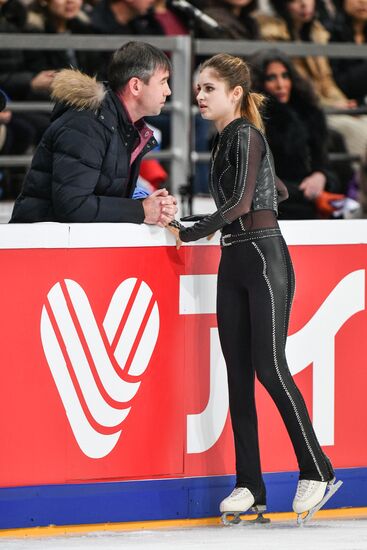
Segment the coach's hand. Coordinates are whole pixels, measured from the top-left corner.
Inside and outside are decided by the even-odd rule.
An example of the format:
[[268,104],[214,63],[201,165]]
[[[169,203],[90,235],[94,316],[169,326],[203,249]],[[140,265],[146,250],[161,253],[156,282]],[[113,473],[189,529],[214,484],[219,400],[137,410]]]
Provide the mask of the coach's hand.
[[169,194],[166,189],[161,189],[154,192],[148,197],[142,201],[145,215],[144,222],[148,224],[156,224],[162,227],[166,226],[173,220],[175,215],[177,212],[177,202],[175,198]]

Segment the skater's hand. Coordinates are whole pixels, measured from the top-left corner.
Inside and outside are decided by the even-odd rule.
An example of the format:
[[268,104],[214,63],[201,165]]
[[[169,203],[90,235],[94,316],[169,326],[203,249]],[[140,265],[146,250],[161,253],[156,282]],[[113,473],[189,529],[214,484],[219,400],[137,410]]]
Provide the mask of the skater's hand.
[[174,236],[176,240],[176,248],[177,250],[181,247],[182,243],[179,236],[179,229],[173,225],[172,224],[168,224],[166,227]]
[[214,237],[215,233],[215,232],[211,234],[206,237],[208,241],[210,240]]

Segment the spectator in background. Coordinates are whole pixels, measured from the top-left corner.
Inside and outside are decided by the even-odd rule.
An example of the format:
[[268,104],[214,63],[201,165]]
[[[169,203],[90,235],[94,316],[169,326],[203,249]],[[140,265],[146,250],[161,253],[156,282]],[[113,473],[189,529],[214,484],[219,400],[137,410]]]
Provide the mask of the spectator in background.
[[321,23],[329,32],[332,30],[336,16],[337,12],[336,7],[334,0],[316,0],[316,10],[318,18]]
[[[37,101],[50,99],[51,86],[57,70],[69,66],[80,67],[85,71],[95,74],[97,65],[95,54],[86,54],[82,52],[45,50],[15,50],[0,52],[0,84],[11,100],[26,100]],[[92,32],[91,26],[82,21],[81,0],[41,0],[33,3],[27,12],[24,8],[17,7],[18,19],[18,26],[14,26],[14,18],[3,22],[1,29],[4,32],[39,32],[43,33]],[[33,144],[37,145],[49,123],[49,114],[45,112],[27,112],[22,115],[22,119],[28,122],[33,129]],[[7,4],[16,4],[18,0],[8,0]],[[7,8],[5,15],[10,12]],[[90,62],[88,66],[87,55]]]
[[[331,40],[335,42],[353,42],[356,44],[365,44],[367,41],[367,0],[337,0],[337,5],[338,9],[334,27],[331,34]],[[355,97],[359,105],[365,105],[367,102],[367,60],[363,57],[358,58],[334,59],[331,62],[335,79],[346,95]],[[361,206],[361,213],[362,217],[367,217],[367,154],[362,161],[361,169],[358,175],[359,191],[359,199]],[[366,122],[367,125],[367,117],[363,117]]]
[[6,108],[7,100],[6,94],[1,90],[0,91],[0,112],[1,112]]
[[[171,7],[170,3],[163,0],[153,0],[152,10],[146,14],[146,17],[153,22],[150,27],[155,29],[154,35],[155,34],[167,36],[184,35],[189,35],[189,29],[182,14],[184,13]],[[162,149],[170,148],[170,134],[171,118],[169,113],[161,113],[158,117],[154,117],[154,120],[146,119],[152,124],[156,126],[161,132],[161,143]]]
[[[122,35],[154,35],[161,34],[161,28],[151,15],[151,10],[154,0],[99,0],[92,11],[90,17],[94,32],[101,34]],[[99,67],[99,75],[102,80],[107,80],[107,70],[109,63],[111,52],[103,52],[101,55],[101,61]]]
[[21,29],[25,23],[26,13],[26,8],[22,3],[17,0],[0,0],[0,21],[5,21],[16,28]]
[[[5,109],[6,105],[6,96],[0,89],[0,155],[5,142],[6,136],[6,129],[5,125],[1,122],[1,114],[4,109]],[[2,198],[3,192],[3,187],[2,182],[4,178],[4,172],[0,170],[0,199]]]
[[[34,141],[35,130],[29,122],[22,117],[22,115],[14,114],[9,110],[3,110],[0,114],[0,156],[5,155],[24,155]],[[0,198],[14,199],[19,192],[24,175],[24,168],[0,168]]]
[[[316,7],[315,0],[271,0],[272,5],[278,16],[274,17],[263,14],[257,16],[263,38],[267,40],[287,41],[292,40],[325,44],[329,41],[329,34],[316,17]],[[307,56],[294,59],[295,66],[299,73],[310,82],[315,91],[320,102],[324,106],[346,109],[351,109],[357,105],[354,97],[348,98],[337,85],[333,77],[332,70],[327,58],[320,56],[313,57]],[[339,132],[344,136],[348,151],[352,154],[364,157],[367,145],[367,117],[355,117],[348,115],[337,114],[328,116],[328,125]]]
[[[28,121],[26,115],[14,114],[9,110],[3,110],[0,114],[0,155],[11,155],[24,154],[35,140],[36,133],[34,124]],[[29,90],[32,86],[36,88],[43,79],[43,75],[37,75],[33,78],[26,68],[22,51],[18,50],[2,50],[0,54],[0,84],[9,99],[17,99],[16,95]],[[16,0],[0,0],[0,32],[5,33],[19,32],[23,29],[26,19],[26,8]],[[25,171],[21,168],[0,168],[0,197],[5,198],[14,198],[19,191],[19,185]],[[17,69],[21,69],[18,73]]]
[[[184,35],[189,34],[191,26],[196,31],[201,27],[197,21],[193,22],[184,10],[176,9],[169,0],[155,0],[153,7],[153,16],[160,30],[159,34],[167,36]],[[211,124],[197,114],[194,118],[194,131],[192,132],[195,143],[195,150],[199,152],[209,152],[209,146]],[[207,162],[201,162],[196,164],[194,169],[193,188],[192,190],[194,194],[208,194],[208,176],[209,174]],[[162,133],[162,148],[170,148],[171,134],[170,130],[171,122],[171,117],[169,113],[162,113],[160,116],[148,121],[159,128]],[[187,182],[178,182],[183,184]]]
[[[272,5],[277,15],[273,17],[261,14],[257,16],[262,36],[265,40],[280,41],[302,41],[323,44],[328,42],[329,34],[316,17],[315,0],[272,0]],[[328,60],[321,56],[315,57],[307,56],[293,60],[297,69],[301,75],[310,80],[322,104],[346,108],[351,104],[334,81]]]
[[[78,68],[91,75],[97,72],[100,61],[100,55],[95,52],[77,52],[71,50],[24,50],[20,59],[18,54],[18,66],[9,67],[8,77],[3,73],[3,78],[0,82],[11,99],[18,100],[46,101],[50,99],[51,86],[57,70],[69,67]],[[74,33],[81,34],[94,32],[86,16],[82,11],[82,0],[36,0],[30,5],[22,28],[23,32],[38,33]],[[27,112],[22,116],[34,127],[34,145],[38,144],[49,123],[50,118],[47,112]]]
[[[93,34],[93,28],[88,17],[82,10],[83,4],[83,0],[36,0],[30,5],[25,30],[32,33],[79,34]],[[71,49],[67,50],[54,50],[26,51],[26,58],[27,65],[35,74],[43,71],[54,75],[57,70],[71,67],[76,68],[92,76],[96,74],[100,61],[100,57],[98,53],[94,52],[76,51]],[[47,92],[46,96],[48,99],[49,95]]]
[[153,6],[154,0],[100,0],[96,5],[91,15],[91,19],[94,29],[101,34],[135,34],[140,35],[159,34],[160,28],[152,17],[148,17],[149,10]]
[[[209,0],[206,7],[203,11],[217,22],[220,26],[221,31],[220,36],[221,39],[259,39],[260,35],[257,21],[252,15],[258,7],[257,0]],[[218,38],[218,32],[208,28],[200,33],[201,38]]]
[[25,153],[32,143],[34,135],[34,131],[31,126],[31,125],[24,121],[22,117],[13,113],[7,109],[0,112],[0,154],[5,155],[21,155]]
[[[367,43],[367,0],[339,0],[337,15],[331,36],[331,41],[338,42],[345,42],[359,44],[363,44]],[[352,97],[356,99],[358,103],[362,105],[366,103],[367,93],[367,62],[366,58],[362,57],[353,59],[349,58],[341,59],[333,59],[331,63],[335,80],[347,97]]]
[[266,114],[264,118],[267,138],[274,157],[276,173],[286,185],[289,193],[289,199],[279,205],[279,219],[305,219],[318,217],[316,200],[324,190],[341,191],[336,186],[337,181],[327,162],[327,147],[328,135],[325,117],[318,105],[316,97],[309,83],[298,74],[289,57],[277,50],[267,50],[254,55],[251,62],[253,85],[254,90],[263,93],[269,98],[266,108]]
[[166,36],[186,35],[189,34],[188,21],[182,11],[175,9],[168,0],[155,0],[153,6],[153,16],[160,26],[162,34]]
[[[0,52],[0,86],[11,100],[24,100],[41,98],[44,94],[49,92],[54,75],[54,71],[44,71],[36,72],[30,69],[27,64],[23,50],[4,50]],[[0,0],[0,32],[5,33],[14,33],[23,31],[26,23],[27,16],[27,12],[24,6],[17,0]]]
[[366,218],[367,218],[367,162],[365,161],[362,165],[361,167],[359,184],[360,186],[360,193],[359,200],[361,207],[361,216],[359,217]]
[[[184,35],[189,35],[189,30],[182,15],[182,11],[177,11],[171,7],[170,3],[163,0],[153,0],[152,11],[147,13],[147,17],[150,17],[154,23],[155,34],[167,36]],[[154,119],[147,118],[148,122],[158,128],[161,134],[161,145],[162,149],[166,149],[170,147],[171,143],[171,116],[169,112],[163,112],[158,117],[154,117]],[[167,53],[168,57],[171,54]]]

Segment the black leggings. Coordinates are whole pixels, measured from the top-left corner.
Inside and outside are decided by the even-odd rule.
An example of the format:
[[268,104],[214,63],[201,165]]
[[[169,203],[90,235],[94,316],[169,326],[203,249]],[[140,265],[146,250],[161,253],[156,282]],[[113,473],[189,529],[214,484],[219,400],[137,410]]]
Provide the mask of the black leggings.
[[279,229],[249,231],[243,241],[223,248],[218,275],[217,308],[218,327],[222,350],[227,366],[230,410],[235,443],[237,486],[247,487],[255,496],[255,502],[265,504],[265,488],[262,478],[259,452],[257,419],[254,390],[254,373],[270,394],[282,417],[292,442],[297,458],[300,471],[300,479],[311,479],[325,481],[332,479],[333,471],[317,440],[302,396],[294,382],[286,361],[285,348],[290,310],[294,292],[294,273],[287,246]]

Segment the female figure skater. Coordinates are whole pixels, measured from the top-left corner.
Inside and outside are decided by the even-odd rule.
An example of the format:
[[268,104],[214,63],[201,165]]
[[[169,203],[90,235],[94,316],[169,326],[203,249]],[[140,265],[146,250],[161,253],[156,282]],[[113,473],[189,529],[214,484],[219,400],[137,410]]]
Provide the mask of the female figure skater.
[[258,514],[266,510],[266,493],[261,471],[254,389],[255,374],[270,394],[279,409],[295,450],[301,474],[292,506],[300,522],[305,511],[309,518],[315,507],[321,507],[337,488],[331,463],[324,454],[317,440],[303,399],[290,373],[285,356],[285,348],[290,310],[294,291],[294,274],[288,250],[277,223],[277,203],[287,198],[287,189],[275,176],[273,158],[263,132],[263,123],[258,109],[264,97],[251,92],[249,69],[242,59],[225,54],[218,54],[204,62],[200,69],[197,100],[203,118],[214,121],[218,134],[213,145],[209,186],[218,210],[187,228],[174,221],[175,226],[170,228],[177,238],[177,243],[192,241],[213,234],[218,228],[222,230],[221,242],[222,252],[218,275],[217,300],[218,327],[222,350],[227,365],[230,409],[235,445],[237,482],[233,492],[219,504],[224,523],[228,522],[227,515],[234,514],[233,523],[240,523],[239,514],[253,508]]

